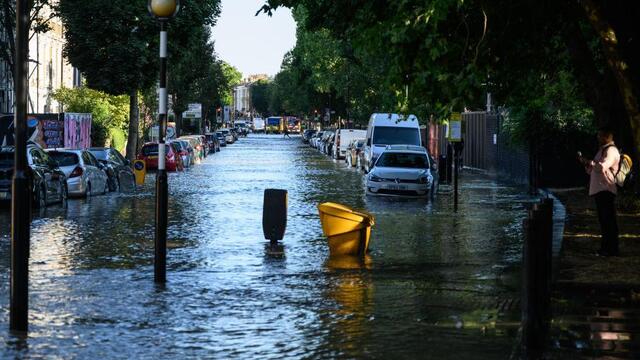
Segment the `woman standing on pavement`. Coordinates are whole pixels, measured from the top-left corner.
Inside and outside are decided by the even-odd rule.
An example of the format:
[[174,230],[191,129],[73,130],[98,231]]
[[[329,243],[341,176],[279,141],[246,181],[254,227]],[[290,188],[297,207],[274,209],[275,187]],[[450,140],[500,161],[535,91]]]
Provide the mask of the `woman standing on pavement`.
[[611,129],[603,128],[598,131],[597,137],[600,147],[593,160],[589,161],[579,153],[579,160],[585,167],[585,169],[590,176],[589,191],[589,195],[595,199],[598,217],[601,228],[602,237],[600,249],[598,250],[597,255],[604,256],[619,256],[618,231],[615,200],[617,192],[615,177],[619,164],[620,158],[620,154],[613,140],[613,133]]

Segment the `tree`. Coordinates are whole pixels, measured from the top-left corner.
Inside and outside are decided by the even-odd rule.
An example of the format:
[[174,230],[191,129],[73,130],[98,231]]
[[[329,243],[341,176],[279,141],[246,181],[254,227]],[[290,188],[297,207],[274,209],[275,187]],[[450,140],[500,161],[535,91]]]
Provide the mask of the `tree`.
[[[182,51],[176,51],[181,54],[172,65],[168,83],[168,91],[172,99],[172,104],[174,112],[176,116],[176,124],[178,136],[182,131],[182,113],[187,110],[188,104],[198,101],[209,96],[213,96],[217,95],[213,86],[213,95],[209,85],[219,85],[217,84],[208,84],[212,65],[215,61],[214,56],[213,44],[209,40],[210,31],[208,27],[201,26],[193,28],[193,34],[187,43],[182,43],[180,47]],[[208,90],[207,96],[202,96],[205,89]]]
[[92,113],[92,144],[95,146],[104,146],[108,144],[120,151],[124,145],[124,135],[127,125],[129,106],[128,99],[126,95],[115,96],[85,87],[71,89],[67,88],[62,88],[58,90],[53,94],[53,98],[64,104],[67,111],[71,112],[88,113]]
[[[153,86],[156,82],[158,71],[158,30],[157,25],[148,13],[146,0],[117,0],[113,1],[99,0],[90,1],[76,0],[60,0],[58,8],[60,16],[66,29],[67,41],[64,52],[70,62],[82,72],[89,87],[114,95],[125,94],[130,95],[130,115],[127,157],[131,159],[135,156],[138,136],[138,92]],[[193,0],[182,4],[181,12],[170,24],[171,41],[169,42],[170,62],[190,61],[195,57],[188,46],[194,44],[195,38],[201,37],[205,27],[212,26],[219,13],[219,1]],[[190,72],[181,72],[186,77],[198,71],[198,67],[192,67]],[[173,76],[174,83],[179,81]],[[210,53],[203,56],[214,56]],[[196,51],[202,50],[199,46]]]
[[232,91],[235,86],[241,83],[242,79],[242,73],[231,65],[223,61],[222,60],[219,64],[222,74],[225,80],[224,85],[225,85],[222,89],[222,103],[226,105],[231,105],[233,102],[233,98]]
[[[385,67],[381,78],[387,93],[396,96],[396,109],[406,109],[425,116],[433,115],[444,120],[452,110],[482,107],[485,93],[490,91],[506,106],[523,108],[521,123],[525,126],[561,108],[568,108],[561,98],[551,102],[554,86],[563,82],[578,84],[581,91],[566,93],[582,100],[583,105],[592,109],[596,124],[611,123],[618,128],[621,135],[634,134],[620,140],[638,149],[640,142],[640,114],[638,110],[639,57],[632,44],[640,29],[634,24],[640,13],[640,5],[636,2],[608,2],[601,0],[582,0],[566,2],[519,0],[515,1],[407,0],[400,1],[382,0],[371,1],[363,0],[344,1],[326,0],[268,0],[262,10],[269,13],[280,5],[303,10],[308,14],[302,26],[309,31],[329,31],[334,39],[346,39],[353,46],[355,58],[360,61],[379,58]],[[405,86],[409,88],[410,97],[403,100]],[[576,102],[568,99],[567,104]]]
[[155,26],[147,11],[144,0],[117,0],[113,1],[99,0],[94,1],[72,0],[60,0],[58,8],[59,14],[66,29],[66,41],[63,52],[70,62],[82,73],[88,87],[113,95],[128,94],[130,99],[129,130],[126,155],[128,159],[133,160],[137,151],[138,129],[138,91],[154,84],[156,71],[149,71],[156,68],[154,45]]
[[269,100],[268,96],[270,83],[266,80],[259,80],[251,85],[251,102],[256,112],[266,115],[269,109]]

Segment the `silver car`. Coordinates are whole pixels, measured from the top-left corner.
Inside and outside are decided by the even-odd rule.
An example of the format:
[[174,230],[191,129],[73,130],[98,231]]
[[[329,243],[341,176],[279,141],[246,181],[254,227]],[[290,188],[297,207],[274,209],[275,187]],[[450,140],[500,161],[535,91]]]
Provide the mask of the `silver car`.
[[58,162],[60,168],[65,174],[67,178],[67,184],[69,196],[83,197],[98,194],[104,194],[109,191],[108,178],[103,166],[89,151],[83,150],[59,149],[48,149],[47,153]]
[[420,146],[406,145],[391,145],[386,147],[376,161],[373,167],[366,177],[366,186],[367,194],[376,195],[384,195],[425,196],[429,195],[432,190],[434,182],[433,170],[430,158],[426,149]]

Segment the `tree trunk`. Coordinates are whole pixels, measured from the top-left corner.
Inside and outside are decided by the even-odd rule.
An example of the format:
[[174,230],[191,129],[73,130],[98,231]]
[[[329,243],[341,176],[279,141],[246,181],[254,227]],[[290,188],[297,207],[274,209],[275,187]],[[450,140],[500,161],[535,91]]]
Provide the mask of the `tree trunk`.
[[637,99],[634,92],[633,84],[628,71],[628,64],[623,59],[618,48],[618,40],[614,30],[604,18],[593,0],[581,0],[580,2],[586,14],[587,19],[598,35],[603,48],[606,60],[609,67],[615,78],[622,101],[626,110],[633,139],[636,158],[640,160],[640,111]]
[[135,160],[137,152],[138,135],[139,127],[139,117],[138,96],[137,89],[131,91],[130,96],[130,106],[129,123],[128,138],[126,150],[126,158],[131,161]]

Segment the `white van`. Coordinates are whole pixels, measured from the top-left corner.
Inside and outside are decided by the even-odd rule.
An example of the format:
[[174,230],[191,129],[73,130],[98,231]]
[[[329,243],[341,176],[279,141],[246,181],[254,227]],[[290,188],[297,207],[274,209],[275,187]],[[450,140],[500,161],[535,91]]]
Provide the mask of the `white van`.
[[383,113],[375,113],[371,115],[366,134],[366,139],[363,151],[364,161],[362,165],[364,172],[369,172],[378,156],[382,153],[387,145],[409,145],[422,146],[418,117],[411,115],[406,116],[397,114]]
[[366,130],[344,129],[337,129],[336,132],[333,149],[331,154],[334,159],[341,159],[345,158],[347,148],[351,141],[355,139],[365,139],[366,135]]

